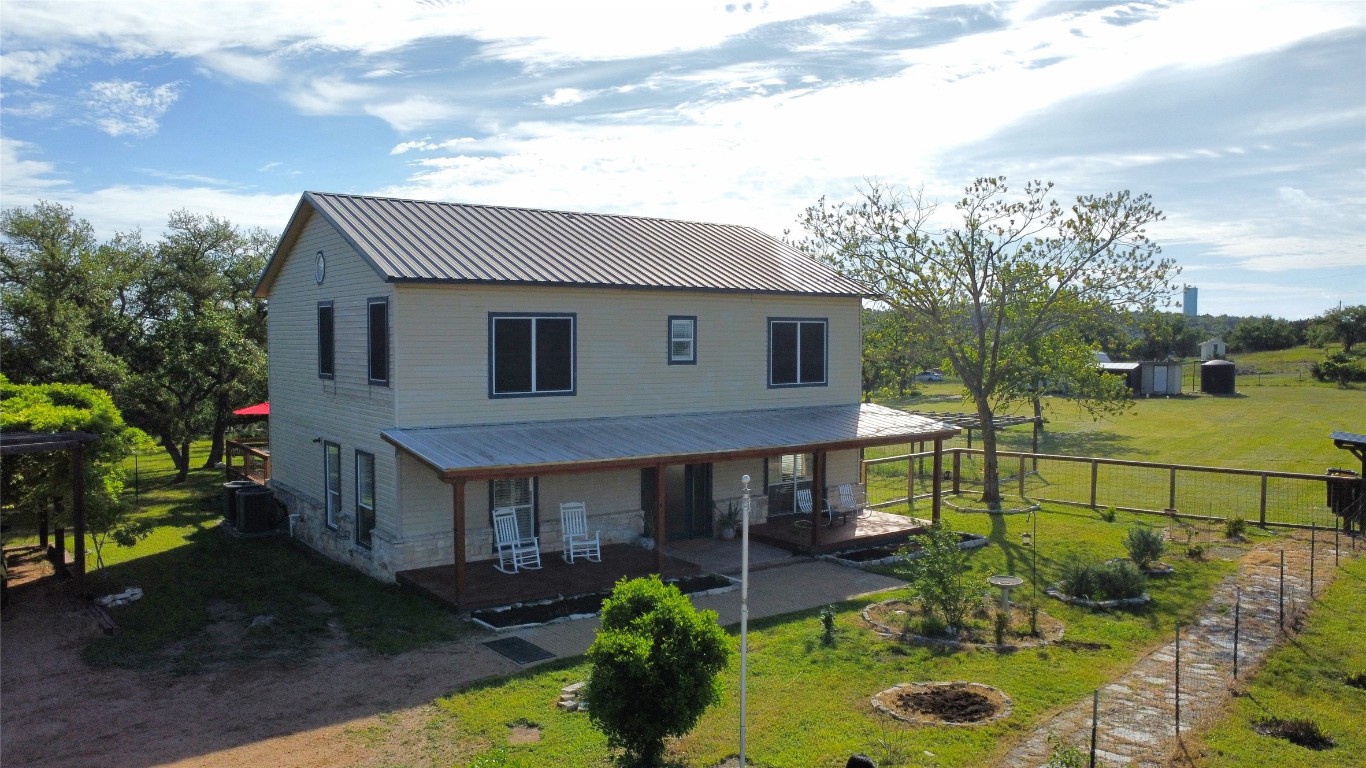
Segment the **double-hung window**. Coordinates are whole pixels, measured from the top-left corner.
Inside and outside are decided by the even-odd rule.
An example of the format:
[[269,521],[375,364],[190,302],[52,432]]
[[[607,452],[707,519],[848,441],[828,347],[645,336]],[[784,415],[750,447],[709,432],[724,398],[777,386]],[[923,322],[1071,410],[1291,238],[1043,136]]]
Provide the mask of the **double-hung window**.
[[490,516],[492,511],[501,508],[512,508],[515,513],[520,537],[525,540],[537,534],[536,503],[536,486],[533,478],[494,479],[490,483]]
[[337,518],[341,508],[341,450],[338,444],[324,441],[325,507],[325,522],[328,528],[337,529]]
[[375,470],[373,454],[356,450],[355,459],[356,483],[356,525],[355,540],[357,545],[369,549],[372,544],[372,532],[376,523],[375,504]]
[[371,385],[388,386],[390,378],[389,371],[389,331],[388,298],[372,298],[367,301],[368,353],[368,380]]
[[811,488],[812,484],[811,464],[813,458],[812,454],[792,454],[767,458],[765,468],[770,515],[777,515],[797,512],[796,494],[799,490]]
[[769,387],[822,386],[827,383],[827,321],[822,319],[769,318]]
[[669,351],[668,364],[696,364],[696,327],[697,321],[695,316],[669,316]]
[[490,397],[575,394],[576,339],[575,332],[576,316],[572,314],[513,314],[491,313],[489,317],[490,355],[489,367]]
[[318,342],[317,346],[318,364],[318,377],[324,379],[332,379],[335,375],[335,338],[334,305],[332,301],[318,302],[317,309],[317,326]]

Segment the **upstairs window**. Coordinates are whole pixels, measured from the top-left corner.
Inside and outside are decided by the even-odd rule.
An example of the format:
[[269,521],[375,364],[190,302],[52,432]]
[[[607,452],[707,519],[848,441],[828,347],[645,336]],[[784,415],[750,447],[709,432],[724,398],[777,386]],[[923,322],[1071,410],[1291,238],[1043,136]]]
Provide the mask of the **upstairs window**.
[[824,386],[827,382],[827,321],[823,319],[769,319],[769,387],[806,386]]
[[318,359],[318,377],[325,379],[332,379],[335,375],[335,353],[334,308],[333,301],[319,302],[317,307]]
[[367,302],[368,313],[368,380],[371,385],[389,386],[389,331],[388,298],[371,298]]
[[670,365],[681,364],[696,364],[696,316],[670,316],[669,321],[669,356],[668,361]]
[[575,391],[575,315],[518,315],[490,314],[490,396],[573,395]]

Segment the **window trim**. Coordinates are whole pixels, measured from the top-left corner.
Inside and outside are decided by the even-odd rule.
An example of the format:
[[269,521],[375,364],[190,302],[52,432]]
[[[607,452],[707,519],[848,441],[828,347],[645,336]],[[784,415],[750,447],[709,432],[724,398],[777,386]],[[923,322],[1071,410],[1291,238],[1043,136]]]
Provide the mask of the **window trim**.
[[[821,317],[770,317],[767,321],[767,388],[826,387],[829,383],[829,319]],[[788,383],[774,383],[774,352],[773,335],[775,324],[793,323],[797,326],[796,353],[797,364],[796,381]],[[801,353],[802,326],[817,324],[821,326],[821,339],[823,355],[821,377],[820,381],[802,382]]]
[[[392,360],[391,339],[391,324],[389,316],[389,297],[369,297],[366,304],[366,317],[367,335],[366,340],[367,362],[367,380],[369,385],[389,387],[392,377],[391,364]],[[374,347],[375,331],[373,324],[373,307],[381,304],[384,308],[385,325],[383,341],[384,349],[384,378],[375,377],[375,351]]]
[[[356,545],[366,550],[372,549],[373,541],[373,532],[377,524],[376,510],[377,506],[377,489],[375,483],[376,468],[374,454],[356,449],[354,461],[355,468],[355,527],[354,540]],[[361,465],[362,456],[369,460],[369,475],[371,498],[371,503],[368,508],[370,523],[369,529],[364,531],[366,540],[362,542],[363,521],[362,512],[368,509],[362,502],[361,483],[362,474]]]
[[[488,331],[487,338],[488,398],[493,399],[558,396],[577,396],[577,336],[577,313],[567,312],[549,312],[545,313],[525,312],[489,312],[488,317]],[[532,344],[530,358],[533,366],[532,381],[532,390],[528,392],[496,392],[496,359],[495,328],[498,320],[530,319],[532,328]],[[556,320],[570,320],[569,370],[570,388],[566,390],[536,391],[535,361],[535,351],[536,328],[539,320]]]
[[[695,365],[697,361],[697,346],[698,342],[697,333],[697,316],[675,315],[669,315],[667,327],[668,331],[666,349],[667,361],[669,365]],[[687,357],[681,358],[675,356],[673,346],[675,341],[674,330],[675,321],[688,321],[691,330],[690,337],[690,352]]]
[[[323,441],[324,457],[324,508],[325,516],[324,521],[327,528],[334,531],[338,529],[337,517],[341,510],[343,500],[341,483],[342,479],[341,454],[341,446],[337,443],[329,441]],[[336,466],[335,487],[333,487],[330,462],[331,454],[335,448]],[[336,500],[333,504],[334,494]]]
[[[320,379],[331,380],[335,379],[336,365],[336,323],[335,302],[331,300],[317,302],[317,372]],[[327,310],[329,325],[327,343],[327,357],[324,356],[323,310]],[[324,370],[324,359],[327,364],[327,370]]]

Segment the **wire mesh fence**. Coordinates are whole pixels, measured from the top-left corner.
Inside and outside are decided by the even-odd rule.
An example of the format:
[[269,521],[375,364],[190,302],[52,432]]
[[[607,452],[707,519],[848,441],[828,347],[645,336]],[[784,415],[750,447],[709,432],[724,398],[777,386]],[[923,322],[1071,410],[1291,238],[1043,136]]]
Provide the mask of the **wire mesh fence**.
[[[1332,485],[1343,480],[1331,475],[1210,467],[1012,452],[998,452],[999,481],[1002,492],[1040,501],[1181,517],[1223,520],[1238,518],[1265,525],[1329,528],[1337,518],[1329,504]],[[864,459],[863,469],[870,505],[926,504],[934,489],[933,452],[919,451]],[[982,489],[984,471],[982,450],[956,448],[945,451],[941,467],[943,491],[971,494]]]

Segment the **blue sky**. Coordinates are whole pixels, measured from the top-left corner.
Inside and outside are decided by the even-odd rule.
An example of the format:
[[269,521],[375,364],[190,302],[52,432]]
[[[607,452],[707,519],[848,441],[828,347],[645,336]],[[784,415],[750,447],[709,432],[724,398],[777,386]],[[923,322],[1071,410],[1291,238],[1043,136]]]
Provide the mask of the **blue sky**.
[[1366,304],[1366,2],[1242,1],[950,3],[922,2],[400,2],[62,2],[3,0],[0,13],[0,200],[6,208],[48,200],[70,205],[105,238],[133,228],[157,236],[171,211],[182,208],[280,232],[303,189],[738,223],[781,236],[817,198],[852,199],[867,178],[925,190],[929,198],[950,202],[977,175],[1053,180],[1060,199],[1121,189],[1150,193],[1168,216],[1149,233],[1185,270],[1180,279],[1198,287],[1200,313],[1310,317],[1339,304]]

